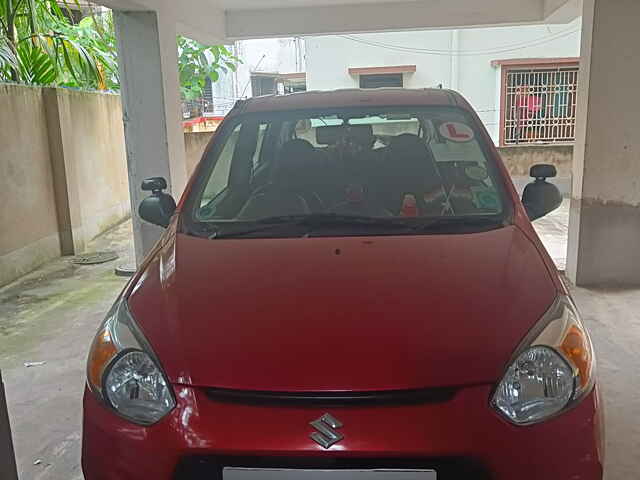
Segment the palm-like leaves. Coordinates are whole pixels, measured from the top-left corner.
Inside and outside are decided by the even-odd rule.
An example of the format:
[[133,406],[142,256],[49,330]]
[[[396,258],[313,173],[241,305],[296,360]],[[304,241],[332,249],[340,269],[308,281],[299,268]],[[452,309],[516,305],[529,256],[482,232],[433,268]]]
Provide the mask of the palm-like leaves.
[[55,66],[50,56],[42,49],[27,42],[21,42],[18,48],[18,70],[22,81],[29,84],[46,85],[53,83],[57,77]]
[[13,51],[8,44],[0,40],[0,71],[4,71],[7,72],[11,69],[17,68],[18,62],[16,56]]
[[[116,42],[112,18],[109,14],[97,18],[93,15],[84,18],[77,24],[70,22],[69,5],[74,5],[79,9],[78,0],[0,0],[0,81],[13,81],[41,85],[54,84],[63,86],[117,90],[119,86],[116,53]],[[206,46],[180,36],[178,43],[180,76],[183,96],[187,98],[197,98],[201,96],[208,78],[216,82],[221,72],[234,71],[240,61],[225,46]]]
[[106,88],[105,71],[112,72],[115,62],[110,59],[109,45],[103,45],[104,51],[93,39],[87,42],[81,26],[71,24],[65,15],[61,7],[56,0],[0,0],[0,80],[16,80],[24,83],[44,85],[55,83],[78,87]]

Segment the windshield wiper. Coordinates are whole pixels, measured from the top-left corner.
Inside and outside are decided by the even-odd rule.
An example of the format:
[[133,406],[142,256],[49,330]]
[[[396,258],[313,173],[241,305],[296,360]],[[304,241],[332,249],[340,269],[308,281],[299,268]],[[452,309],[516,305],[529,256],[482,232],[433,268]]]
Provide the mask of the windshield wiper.
[[248,228],[224,231],[218,230],[209,236],[210,239],[230,238],[238,236],[243,236],[279,228],[283,226],[302,226],[311,228],[325,226],[349,226],[380,227],[396,229],[413,230],[413,226],[409,223],[403,222],[393,218],[360,216],[354,215],[343,215],[330,213],[320,214],[289,215],[269,217],[258,219],[249,223]]
[[352,215],[329,213],[315,213],[317,214],[293,215],[289,215],[272,217],[256,220],[256,223],[265,223],[269,224],[280,223],[293,223],[313,226],[320,225],[378,225],[402,227],[406,228],[411,226],[393,217],[376,217],[357,215]]
[[346,215],[330,213],[323,214],[289,215],[268,217],[242,223],[242,227],[234,229],[230,224],[228,229],[217,225],[218,229],[208,236],[212,239],[234,238],[287,227],[308,227],[300,232],[301,236],[318,227],[349,226],[364,228],[373,228],[412,233],[430,231],[469,230],[473,231],[497,228],[505,224],[504,219],[493,216],[461,216],[422,218],[374,217],[354,215]]
[[467,229],[476,229],[480,227],[497,228],[507,224],[504,218],[494,216],[482,215],[469,215],[465,216],[450,216],[427,218],[414,224],[413,227],[418,231],[429,231],[454,228]]

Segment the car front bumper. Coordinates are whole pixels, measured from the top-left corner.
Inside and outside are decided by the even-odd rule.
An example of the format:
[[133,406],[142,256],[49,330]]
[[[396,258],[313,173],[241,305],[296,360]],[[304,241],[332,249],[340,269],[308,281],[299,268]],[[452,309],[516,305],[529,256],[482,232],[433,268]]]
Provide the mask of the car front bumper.
[[[461,389],[448,401],[433,403],[323,407],[304,405],[287,406],[214,400],[201,389],[175,385],[177,406],[167,417],[151,427],[136,426],[119,417],[106,407],[89,391],[85,391],[82,464],[86,480],[129,480],[147,478],[158,480],[222,480],[223,467],[327,469],[348,468],[435,469],[439,480],[467,479],[480,480],[602,480],[602,425],[597,388],[572,410],[548,421],[532,426],[516,427],[503,420],[488,405],[491,386],[478,386]],[[326,450],[309,437],[315,429],[308,423],[328,412],[344,424],[338,431],[345,437]]]

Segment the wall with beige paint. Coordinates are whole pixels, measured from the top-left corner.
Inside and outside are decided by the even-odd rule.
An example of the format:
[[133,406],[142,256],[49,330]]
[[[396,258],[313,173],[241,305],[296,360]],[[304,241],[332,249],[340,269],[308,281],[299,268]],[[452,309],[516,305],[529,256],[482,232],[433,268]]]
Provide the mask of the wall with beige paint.
[[[53,139],[50,133],[50,144],[60,140],[64,158],[53,159],[64,163],[73,241],[73,252],[69,249],[64,253],[82,252],[88,241],[115,224],[128,215],[130,211],[127,169],[121,106],[119,95],[75,91],[60,89],[49,89],[46,96],[48,113],[51,119],[57,117],[61,130],[58,137]],[[51,104],[57,101],[57,108]],[[51,116],[51,107],[55,111]]]
[[572,168],[573,146],[569,145],[545,146],[534,146],[522,145],[524,146],[504,147],[498,149],[505,165],[512,176],[528,176],[530,167],[537,164],[551,164],[557,167],[558,177],[570,177]]
[[[62,254],[80,253],[84,250],[86,242],[127,216],[130,209],[121,107],[119,96],[58,89],[43,89],[11,85],[0,85],[0,211],[0,286]],[[570,177],[572,150],[570,146],[523,146],[500,149],[504,162],[517,183],[528,181],[528,168],[534,163],[551,163],[557,166],[560,178]],[[185,133],[187,170],[191,174],[197,165],[212,135],[208,133]]]
[[191,175],[200,161],[205,149],[214,133],[212,132],[190,132],[185,134],[186,165],[188,175]]
[[525,145],[520,146],[515,146],[498,148],[503,161],[517,189],[521,192],[524,188],[531,180],[529,173],[530,167],[537,164],[550,164],[555,165],[558,173],[556,178],[550,180],[550,182],[556,185],[564,197],[569,197],[571,193],[571,186],[573,147],[572,145],[543,145],[539,146]]
[[0,285],[6,283],[35,268],[49,259],[60,255],[52,169],[50,159],[45,111],[41,89],[10,85],[0,85]]
[[130,212],[122,116],[119,97],[114,95],[0,84],[0,285],[7,283],[32,270],[45,262],[62,254],[82,253],[86,242],[126,217]]

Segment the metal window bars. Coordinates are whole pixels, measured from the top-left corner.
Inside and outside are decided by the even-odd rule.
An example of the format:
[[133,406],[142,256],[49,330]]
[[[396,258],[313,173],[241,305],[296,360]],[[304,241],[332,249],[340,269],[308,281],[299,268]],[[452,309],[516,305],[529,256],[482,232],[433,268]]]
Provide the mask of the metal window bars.
[[221,107],[226,107],[228,103],[234,104],[231,102],[221,102],[223,105],[206,98],[202,98],[190,101],[182,100],[182,111],[184,120],[197,117],[209,117],[219,115],[225,115],[228,109],[221,111]]
[[541,143],[566,143],[575,141],[577,83],[578,77],[578,65],[537,68],[527,68],[507,69],[504,78],[504,114],[503,137],[505,145]]

